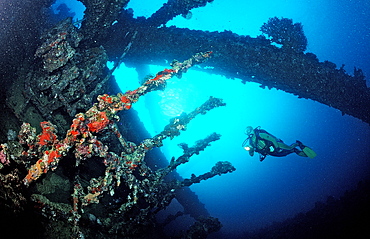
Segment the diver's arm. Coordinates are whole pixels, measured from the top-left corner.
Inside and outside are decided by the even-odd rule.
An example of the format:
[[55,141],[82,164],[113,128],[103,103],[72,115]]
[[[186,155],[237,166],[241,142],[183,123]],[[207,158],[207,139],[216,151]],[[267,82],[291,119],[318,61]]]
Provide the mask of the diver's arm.
[[250,156],[254,156],[254,149],[252,148],[250,148],[249,153]]
[[275,149],[279,148],[279,145],[276,138],[273,136],[269,134],[265,133],[259,133],[259,137],[265,140],[269,141],[273,143]]

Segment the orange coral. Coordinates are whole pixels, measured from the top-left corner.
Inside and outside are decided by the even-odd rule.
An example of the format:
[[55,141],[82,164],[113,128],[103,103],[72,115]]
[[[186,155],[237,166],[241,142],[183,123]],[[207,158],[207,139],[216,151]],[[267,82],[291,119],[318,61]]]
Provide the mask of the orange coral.
[[127,98],[124,94],[120,99],[123,104],[124,102],[124,109],[129,110],[131,107],[131,101],[128,97]]
[[37,179],[44,173],[45,169],[46,169],[45,164],[42,159],[40,159],[33,165],[32,165],[28,172],[27,176],[25,177],[23,181],[25,185],[28,185],[33,181]]
[[[24,179],[24,181],[25,185],[29,185],[32,181],[37,180],[42,174],[47,173],[48,170],[50,165],[54,165],[54,166],[58,163],[59,159],[62,155],[57,151],[59,150],[54,150],[48,151],[49,150],[45,151],[43,157],[37,161],[34,165],[32,165],[28,172],[27,176]],[[51,169],[55,169],[55,167],[54,168]]]
[[98,132],[105,128],[110,122],[110,121],[107,116],[105,112],[103,110],[102,112],[98,112],[96,115],[96,117],[89,119],[91,120],[90,123],[87,124],[89,131],[94,132]]
[[40,125],[42,129],[42,133],[38,136],[38,143],[41,145],[45,145],[52,144],[56,143],[57,137],[54,132],[55,132],[55,127],[49,122],[43,121],[45,122],[41,122]]
[[106,102],[112,104],[113,102],[113,101],[112,97],[107,94],[103,94],[105,95],[100,96],[101,99]]
[[57,150],[53,150],[51,151],[45,151],[45,154],[48,155],[48,165],[49,165],[53,162],[54,162],[60,158],[61,156]]

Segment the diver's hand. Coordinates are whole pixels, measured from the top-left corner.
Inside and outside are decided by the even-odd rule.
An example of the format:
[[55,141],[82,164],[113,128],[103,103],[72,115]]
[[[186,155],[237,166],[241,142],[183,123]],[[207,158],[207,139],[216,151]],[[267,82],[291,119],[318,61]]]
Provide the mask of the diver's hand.
[[260,162],[262,162],[266,157],[266,155],[264,155],[260,154]]

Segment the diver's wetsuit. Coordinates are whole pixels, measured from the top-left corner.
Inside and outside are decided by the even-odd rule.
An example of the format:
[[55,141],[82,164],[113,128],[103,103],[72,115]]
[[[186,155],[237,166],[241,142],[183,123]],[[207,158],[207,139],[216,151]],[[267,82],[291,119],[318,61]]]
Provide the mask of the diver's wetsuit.
[[[255,139],[252,135],[249,140],[250,141],[250,145],[254,148],[254,150],[260,154],[260,161],[263,161],[267,155],[269,155],[277,157],[282,157],[292,153],[300,154],[302,152],[294,147],[300,146],[296,143],[295,143],[290,146],[286,145],[282,140],[277,138],[266,131],[258,127],[254,129],[255,137]],[[265,139],[259,135],[263,133],[266,134],[275,139],[278,146],[278,148],[272,141]],[[285,148],[279,147],[279,146],[283,146]]]

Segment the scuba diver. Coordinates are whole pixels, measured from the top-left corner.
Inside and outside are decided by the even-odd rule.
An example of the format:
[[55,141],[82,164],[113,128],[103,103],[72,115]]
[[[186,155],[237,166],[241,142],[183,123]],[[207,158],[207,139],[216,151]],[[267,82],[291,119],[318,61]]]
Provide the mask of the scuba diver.
[[[250,126],[248,126],[245,131],[245,134],[249,137],[243,142],[242,147],[249,152],[250,156],[253,156],[255,152],[259,153],[261,163],[265,159],[267,155],[278,157],[282,157],[292,153],[295,153],[300,156],[305,157],[313,158],[317,155],[312,149],[304,145],[298,140],[294,143],[290,145],[285,144],[282,140],[277,138],[266,131],[260,128],[260,126],[254,129]],[[299,149],[295,147],[301,148]]]

